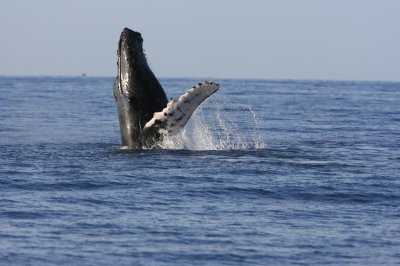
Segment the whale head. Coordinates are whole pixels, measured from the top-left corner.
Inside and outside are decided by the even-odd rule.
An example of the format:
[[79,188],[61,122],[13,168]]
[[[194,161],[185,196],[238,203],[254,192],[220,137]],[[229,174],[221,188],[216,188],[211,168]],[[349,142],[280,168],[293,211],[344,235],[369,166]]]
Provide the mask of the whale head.
[[135,88],[133,84],[129,84],[135,81],[135,70],[141,68],[146,67],[147,63],[145,55],[143,49],[143,40],[140,33],[131,30],[126,28],[122,31],[118,46],[118,67],[119,85],[122,93],[127,96],[134,93]]

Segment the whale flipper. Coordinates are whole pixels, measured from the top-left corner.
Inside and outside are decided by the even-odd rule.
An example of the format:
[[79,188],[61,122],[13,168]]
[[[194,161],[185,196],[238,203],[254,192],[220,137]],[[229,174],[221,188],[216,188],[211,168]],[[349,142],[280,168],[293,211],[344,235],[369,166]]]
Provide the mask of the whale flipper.
[[162,135],[174,135],[180,132],[198,106],[207,98],[219,89],[219,84],[207,81],[206,82],[197,84],[180,96],[178,100],[172,98],[167,105],[162,111],[154,113],[153,118],[145,124],[144,131],[155,131]]

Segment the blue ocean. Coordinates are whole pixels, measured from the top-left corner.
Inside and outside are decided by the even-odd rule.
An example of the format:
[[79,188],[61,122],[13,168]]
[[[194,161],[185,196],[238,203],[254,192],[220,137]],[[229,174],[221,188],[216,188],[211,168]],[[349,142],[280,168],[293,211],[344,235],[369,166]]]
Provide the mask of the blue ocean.
[[[112,93],[114,78],[76,77],[0,77],[0,265],[400,265],[400,82],[309,81],[305,80],[254,80],[212,79],[222,87],[199,107],[178,139],[166,141],[162,149],[134,150],[121,149],[116,103]],[[177,98],[193,85],[205,79],[160,79],[168,97]]]

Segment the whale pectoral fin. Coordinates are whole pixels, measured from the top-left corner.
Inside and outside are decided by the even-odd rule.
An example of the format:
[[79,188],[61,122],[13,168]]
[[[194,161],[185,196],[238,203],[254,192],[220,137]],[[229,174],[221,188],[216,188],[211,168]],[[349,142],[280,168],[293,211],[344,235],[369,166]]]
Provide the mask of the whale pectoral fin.
[[207,98],[219,89],[219,84],[212,82],[205,81],[207,82],[197,84],[183,94],[178,100],[172,99],[168,103],[166,107],[160,112],[156,112],[153,117],[150,121],[146,123],[144,129],[153,131],[154,130],[158,131],[161,134],[166,134],[173,135],[178,133],[185,125],[197,107]]

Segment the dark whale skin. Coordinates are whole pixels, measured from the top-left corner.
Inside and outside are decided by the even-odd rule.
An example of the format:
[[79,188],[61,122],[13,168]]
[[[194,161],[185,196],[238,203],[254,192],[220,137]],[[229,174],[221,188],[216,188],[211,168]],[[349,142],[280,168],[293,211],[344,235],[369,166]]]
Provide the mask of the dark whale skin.
[[126,28],[122,31],[118,45],[118,74],[114,86],[114,95],[117,102],[122,145],[128,148],[135,149],[139,149],[152,146],[159,139],[159,134],[155,131],[148,130],[144,131],[144,125],[152,118],[154,113],[161,111],[167,104],[167,97],[162,87],[148,65],[143,49],[143,40],[140,33]]

